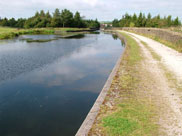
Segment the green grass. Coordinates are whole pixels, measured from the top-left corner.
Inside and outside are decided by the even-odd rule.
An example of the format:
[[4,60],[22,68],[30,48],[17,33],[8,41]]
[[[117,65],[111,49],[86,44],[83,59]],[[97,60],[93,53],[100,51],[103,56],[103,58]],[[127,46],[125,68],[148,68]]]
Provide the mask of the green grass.
[[[156,124],[158,117],[156,114],[156,108],[150,100],[150,99],[145,96],[141,87],[141,81],[148,82],[142,78],[146,76],[141,72],[143,72],[140,68],[140,63],[143,58],[141,55],[141,51],[139,46],[135,40],[125,33],[120,33],[124,36],[127,43],[123,58],[122,57],[122,62],[120,67],[118,73],[123,73],[120,75],[116,75],[112,82],[112,85],[105,99],[105,103],[110,102],[115,103],[111,110],[107,105],[103,105],[99,114],[97,124],[94,125],[89,135],[97,135],[97,130],[100,129],[100,134],[110,136],[153,136],[158,134],[158,125]],[[116,96],[112,94],[117,94]]]
[[[72,30],[76,31],[79,30],[77,31],[83,30],[87,30],[90,28],[42,28],[26,29],[21,29],[5,27],[0,27],[0,40],[5,39],[11,39],[20,35],[33,34],[57,34],[59,38],[79,38],[83,37],[83,33],[85,32],[67,32]],[[47,42],[53,40],[55,39],[43,40],[45,39],[37,40],[27,39],[27,42]]]
[[54,33],[54,29],[48,28],[31,29],[20,29],[12,28],[4,27],[0,27],[0,39],[10,39],[16,37],[20,35],[29,34],[52,34]]
[[141,55],[140,54],[140,48],[135,40],[125,33],[121,32],[122,35],[126,38],[128,46],[127,48],[129,48],[129,53],[130,55],[128,57],[128,63],[132,65],[136,64],[136,63],[142,59]]
[[182,33],[182,27],[181,26],[179,27],[175,27],[167,28],[170,30],[176,32]]
[[73,30],[75,31],[80,30],[88,30],[88,28],[41,28],[25,29],[10,28],[8,27],[0,27],[0,39],[10,39],[16,37],[20,35],[29,34],[55,34],[55,32],[60,32],[62,33]]
[[0,34],[11,32],[16,31],[18,29],[5,27],[0,27]]
[[111,114],[103,118],[102,123],[103,121],[103,125],[106,129],[107,133],[108,134],[112,136],[143,136],[148,135],[152,136],[155,132],[156,135],[156,129],[157,131],[158,127],[155,123],[153,123],[151,119],[154,115],[151,111],[151,107],[153,106],[150,106],[146,103],[140,103],[139,101],[133,100],[130,99],[118,105],[117,110],[118,111]]
[[131,133],[138,128],[138,123],[136,121],[127,119],[122,117],[123,116],[113,114],[113,115],[107,117],[103,119],[103,121],[104,127],[108,127],[109,129],[108,131],[110,132],[107,132],[115,136],[116,135],[127,135]]
[[134,33],[139,34],[146,37],[150,38],[163,44],[179,52],[182,52],[182,40],[176,41],[178,42],[173,42],[173,43],[169,41],[165,40],[162,39],[157,36],[155,36],[147,34],[138,33],[131,31]]
[[156,36],[152,36],[148,35],[146,36],[161,43],[179,52],[182,52],[182,40],[176,41],[178,42],[173,43],[169,41],[164,40]]

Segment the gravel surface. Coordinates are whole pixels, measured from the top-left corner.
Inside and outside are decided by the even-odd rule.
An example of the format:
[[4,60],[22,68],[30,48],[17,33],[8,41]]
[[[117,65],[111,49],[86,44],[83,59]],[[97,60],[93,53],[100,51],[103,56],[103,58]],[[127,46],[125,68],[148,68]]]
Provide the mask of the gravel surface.
[[161,56],[162,60],[162,62],[166,65],[168,69],[176,75],[179,80],[182,80],[182,53],[180,53],[160,43],[149,38],[139,35],[132,33],[126,32],[133,36],[147,43],[149,47],[151,47],[157,54]]
[[[179,53],[174,50],[167,47],[166,46],[146,37],[131,33],[127,32],[125,32],[134,38],[138,43],[140,46],[142,50],[142,54],[144,55],[145,60],[143,63],[143,67],[145,67],[151,74],[151,79],[155,79],[153,84],[151,85],[152,99],[156,99],[155,100],[160,110],[160,118],[159,123],[161,127],[161,132],[160,136],[182,136],[182,90],[180,90],[174,87],[175,86],[171,87],[171,85],[168,79],[165,75],[165,71],[161,68],[160,64],[165,64],[166,68],[168,69],[175,74],[178,81],[181,81],[182,77],[182,54]],[[141,42],[142,41],[143,41],[156,53],[161,56],[162,60],[160,61],[156,61],[153,57],[152,58],[151,51],[146,48]]]

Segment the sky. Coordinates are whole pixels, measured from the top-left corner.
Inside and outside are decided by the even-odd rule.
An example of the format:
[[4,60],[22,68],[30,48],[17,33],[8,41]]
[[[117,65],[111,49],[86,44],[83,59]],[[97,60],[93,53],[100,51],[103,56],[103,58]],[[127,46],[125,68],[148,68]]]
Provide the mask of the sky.
[[19,17],[25,18],[33,16],[37,10],[38,11],[43,10],[52,12],[56,9],[54,8],[59,8],[60,10],[65,9],[65,8],[71,10],[74,14],[77,10],[78,11],[82,14],[81,15],[86,17],[86,19],[96,19],[96,18],[100,21],[111,21],[116,18],[120,19],[126,12],[130,14],[142,12],[148,14],[149,12],[154,16],[159,14],[162,16],[173,15],[171,16],[176,17],[178,16],[182,21],[182,0],[0,0],[0,17],[17,18],[21,18]]

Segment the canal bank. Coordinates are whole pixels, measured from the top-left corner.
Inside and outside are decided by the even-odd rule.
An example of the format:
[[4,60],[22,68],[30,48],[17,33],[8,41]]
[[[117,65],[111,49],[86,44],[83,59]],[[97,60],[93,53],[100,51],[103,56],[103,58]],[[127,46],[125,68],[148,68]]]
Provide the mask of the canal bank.
[[[163,54],[159,54],[156,50],[160,49],[153,50],[152,40],[148,39],[144,41],[145,38],[141,38],[134,34],[123,31],[116,31],[123,35],[127,39],[126,47],[125,51],[123,55],[122,60],[116,73],[106,94],[104,100],[101,96],[102,103],[98,106],[95,107],[100,107],[99,111],[93,111],[91,110],[83,124],[77,134],[77,136],[89,136],[98,135],[105,136],[109,135],[114,136],[128,136],[126,135],[134,136],[138,135],[143,136],[159,136],[163,135],[168,136],[173,136],[182,135],[181,122],[181,99],[182,93],[178,90],[182,90],[180,86],[182,82],[176,83],[177,79],[176,75],[172,75],[174,71],[170,72],[168,68],[161,59],[166,56]],[[161,45],[161,50],[165,51],[167,47]],[[159,43],[155,42],[155,46],[159,46]],[[97,116],[91,114],[96,112]],[[89,117],[88,116],[93,116],[93,118]],[[92,125],[88,123],[90,121]]]
[[[117,72],[120,66],[120,62],[121,64],[123,54],[125,54],[125,48],[124,50],[121,54],[113,69],[106,82],[103,88],[98,97],[93,106],[89,112],[87,116],[81,126],[76,134],[76,136],[84,136],[88,135],[88,134],[91,129],[98,114],[100,110],[101,105],[102,105],[109,90],[111,86],[113,80],[116,75]],[[120,40],[124,42],[126,44],[127,41],[126,40],[120,33],[116,33]]]

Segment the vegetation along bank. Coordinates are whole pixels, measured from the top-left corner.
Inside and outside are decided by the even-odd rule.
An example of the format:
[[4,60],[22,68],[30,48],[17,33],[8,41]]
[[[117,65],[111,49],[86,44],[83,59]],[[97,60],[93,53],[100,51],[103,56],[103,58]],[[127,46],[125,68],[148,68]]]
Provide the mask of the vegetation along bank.
[[[157,42],[154,42],[147,38],[142,37],[125,31],[117,30],[118,34],[125,37],[125,42],[126,48],[122,60],[109,88],[103,101],[99,107],[100,107],[91,128],[82,126],[83,129],[82,134],[91,136],[95,135],[108,136],[106,135],[113,136],[137,136],[135,135],[144,136],[157,136],[164,135],[169,136],[173,135],[174,136],[181,135],[182,131],[181,127],[182,119],[181,121],[182,115],[180,110],[181,104],[181,81],[181,77],[178,79],[174,73],[177,72],[177,75],[181,75],[179,70],[175,68],[169,66],[174,66],[169,62],[174,58],[173,62],[178,61],[179,66],[177,68],[182,67],[180,60],[178,60],[182,58],[181,56],[176,56],[177,52]],[[94,112],[91,109],[90,115],[93,116]],[[159,51],[162,54],[158,54]],[[161,61],[165,59],[165,62]]]
[[120,28],[123,30],[132,32],[149,37],[159,42],[164,44],[169,47],[176,50],[177,51],[182,52],[182,33],[176,32],[166,29],[150,28],[137,28],[123,27],[125,28]]
[[[93,31],[96,29],[93,30],[88,28],[37,28],[25,29],[21,29],[5,27],[0,27],[0,40],[5,39],[10,39],[16,37],[20,35],[33,34],[55,34],[61,37],[65,37],[75,35],[82,33]],[[75,32],[72,32],[73,31]]]
[[154,27],[156,28],[173,27],[171,26],[176,27],[181,25],[181,23],[178,17],[177,16],[174,20],[173,17],[171,15],[162,17],[159,15],[152,17],[152,16],[149,12],[147,16],[143,13],[140,13],[138,16],[137,14],[129,15],[127,12],[125,15],[124,14],[120,20],[116,19],[113,20],[112,25],[114,27]]
[[42,9],[40,12],[36,12],[34,16],[31,17],[26,19],[24,18],[14,19],[16,18],[7,19],[9,18],[0,18],[0,39],[6,39],[13,38],[20,35],[27,34],[60,34],[63,36],[67,35],[67,33],[70,32],[83,32],[92,31],[100,28],[100,24],[97,20],[89,20],[84,18],[86,17],[81,16],[79,12],[77,12],[74,14],[70,11],[66,9],[65,9],[60,12],[60,10],[59,9],[55,9],[54,13],[51,15],[48,10],[46,14]]
[[5,18],[0,18],[0,26],[12,27],[19,28],[36,28],[55,27],[67,27],[86,28],[98,28],[100,27],[100,23],[96,20],[89,20],[84,18],[86,17],[79,15],[81,14],[77,11],[74,15],[70,10],[66,9],[65,9],[60,12],[60,10],[59,9],[55,9],[54,13],[52,14],[49,13],[49,11],[45,13],[44,9],[39,12],[36,12],[35,15],[27,19],[23,18],[16,19],[14,18],[9,19]]

